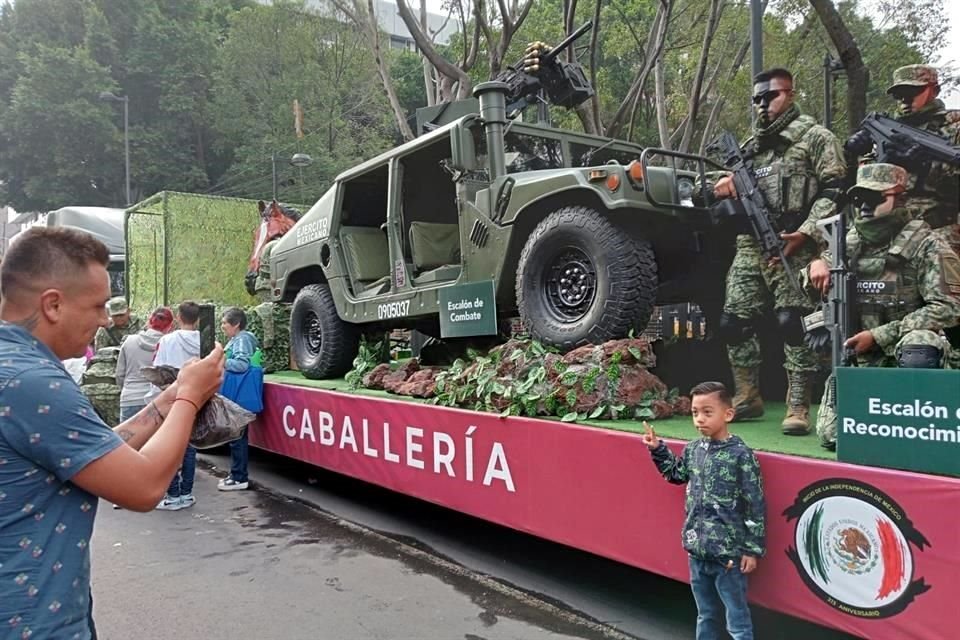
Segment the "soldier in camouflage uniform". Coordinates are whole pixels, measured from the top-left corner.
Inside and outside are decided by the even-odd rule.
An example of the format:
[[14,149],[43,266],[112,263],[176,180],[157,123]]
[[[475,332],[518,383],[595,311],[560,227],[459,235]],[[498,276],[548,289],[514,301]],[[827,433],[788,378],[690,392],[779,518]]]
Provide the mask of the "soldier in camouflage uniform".
[[111,319],[111,325],[107,327],[100,327],[95,334],[94,342],[95,356],[90,362],[81,380],[81,389],[88,397],[100,416],[106,424],[112,427],[119,424],[119,401],[120,389],[116,384],[116,371],[119,349],[126,337],[137,333],[143,329],[143,321],[131,313],[124,296],[117,296],[110,299],[107,304],[107,311]]
[[[898,68],[893,75],[893,83],[886,92],[899,101],[898,119],[908,124],[939,135],[954,145],[960,145],[960,110],[946,110],[944,103],[938,97],[940,90],[937,71],[933,66],[918,64]],[[946,240],[953,250],[960,256],[960,168],[944,163],[933,163],[927,167],[919,166],[911,176],[906,206],[914,216],[923,218],[934,230],[935,234]],[[960,369],[960,325],[944,330],[951,344],[951,368]]]
[[260,254],[258,269],[254,287],[254,293],[260,304],[247,310],[248,322],[247,330],[259,338],[263,358],[262,365],[265,373],[285,370],[289,368],[290,356],[290,311],[291,305],[271,302],[270,267],[270,255],[278,240],[273,240],[265,244]]
[[[906,191],[910,178],[906,170],[896,165],[877,163],[860,166],[856,185],[848,192],[859,209],[847,238],[847,256],[857,283],[857,312],[860,331],[847,339],[845,344],[856,351],[859,365],[877,367],[942,368],[950,347],[939,331],[955,322],[960,313],[960,260],[943,239],[936,235],[923,219],[915,219],[905,205],[909,198]],[[816,426],[822,445],[835,449],[836,433],[835,399],[832,394],[833,384],[827,383]],[[829,285],[829,254],[809,265],[812,285],[825,292]]]
[[[832,132],[816,123],[812,117],[801,114],[794,102],[792,77],[785,69],[776,69],[756,75],[753,100],[758,112],[752,135],[744,145],[744,152],[752,157],[761,190],[786,243],[784,252],[798,268],[807,265],[816,255],[817,221],[836,212],[835,200],[841,195],[846,169],[842,146]],[[760,346],[756,334],[756,321],[772,309],[784,341],[785,364],[788,380],[787,411],[781,427],[786,434],[804,435],[810,432],[809,409],[813,374],[818,370],[818,358],[804,343],[801,318],[812,309],[809,299],[790,285],[782,265],[764,261],[758,242],[750,235],[739,235],[736,240],[736,253],[727,277],[725,303],[719,326],[720,336],[725,340],[736,386],[735,420],[758,417],[765,411],[759,389]],[[717,181],[714,191],[718,197],[735,197],[732,180],[726,177]]]
[[80,389],[88,398],[102,421],[112,428],[119,424],[120,405],[119,407],[121,389],[116,382],[116,371],[120,347],[107,346],[97,351],[82,375]]
[[111,319],[111,325],[107,327],[99,327],[94,339],[94,350],[98,352],[105,347],[120,347],[125,337],[138,333],[145,327],[142,320],[130,312],[127,302],[123,296],[118,296],[110,299],[107,304],[107,309]]
[[693,422],[702,437],[687,443],[680,458],[673,454],[646,422],[643,442],[649,448],[655,465],[666,480],[674,484],[687,484],[682,543],[690,558],[691,586],[698,608],[696,638],[713,638],[724,621],[730,636],[739,640],[751,640],[753,635],[749,609],[746,598],[747,575],[754,570],[758,559],[765,554],[765,500],[758,461],[749,447],[738,436],[729,434],[728,425],[735,415],[726,386],[718,382],[705,382],[691,389]]

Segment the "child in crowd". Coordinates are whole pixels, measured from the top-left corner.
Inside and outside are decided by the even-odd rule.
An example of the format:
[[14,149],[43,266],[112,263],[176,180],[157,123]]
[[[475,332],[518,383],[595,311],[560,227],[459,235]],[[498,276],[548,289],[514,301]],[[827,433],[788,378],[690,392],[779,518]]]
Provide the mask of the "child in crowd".
[[[258,342],[255,336],[246,330],[247,320],[245,312],[241,309],[235,307],[225,310],[222,316],[221,327],[228,340],[225,349],[226,357],[225,378],[221,393],[241,406],[255,413],[262,411],[262,371],[259,360]],[[224,491],[244,490],[248,488],[248,432],[245,428],[242,437],[230,443],[231,455],[231,468],[230,475],[218,483],[218,489]]]
[[[197,328],[201,307],[194,301],[185,301],[178,306],[177,319],[178,329],[162,337],[159,341],[153,362],[154,366],[168,365],[180,369],[190,360],[200,356],[200,334]],[[196,466],[196,449],[188,445],[185,452],[180,471],[173,478],[165,496],[156,508],[162,510],[176,510],[192,507],[195,503],[195,498],[192,493]],[[154,388],[148,396],[148,402],[152,395],[159,394],[159,389]]]
[[759,465],[753,452],[738,436],[730,434],[728,426],[734,416],[731,397],[725,386],[718,382],[704,382],[691,389],[693,422],[702,437],[687,443],[680,458],[674,455],[645,421],[642,441],[650,450],[655,465],[667,481],[676,484],[689,483],[686,492],[683,544],[689,555],[691,586],[698,610],[696,640],[721,639],[724,617],[727,631],[734,640],[753,640],[753,628],[747,597],[747,575],[756,568],[757,559],[765,554],[765,504]]

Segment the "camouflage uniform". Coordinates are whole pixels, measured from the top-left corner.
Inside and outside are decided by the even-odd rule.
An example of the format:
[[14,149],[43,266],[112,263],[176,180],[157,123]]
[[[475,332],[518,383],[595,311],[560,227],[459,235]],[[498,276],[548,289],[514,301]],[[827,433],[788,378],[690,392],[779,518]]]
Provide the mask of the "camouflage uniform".
[[106,347],[97,351],[84,372],[80,386],[81,390],[88,398],[100,417],[108,426],[113,427],[119,424],[119,412],[120,388],[116,383],[116,371],[119,352],[119,347]]
[[265,302],[247,310],[248,325],[247,330],[258,338],[263,357],[262,364],[265,374],[290,369],[290,311],[292,305],[280,303]]
[[270,266],[270,255],[278,240],[272,240],[264,245],[259,258],[259,266],[254,286],[256,298],[260,301],[258,305],[247,310],[248,330],[259,339],[263,357],[262,365],[265,373],[285,370],[289,368],[290,356],[290,315],[291,305],[271,302]]
[[663,442],[651,452],[654,463],[665,479],[674,484],[688,484],[685,501],[685,520],[683,528],[683,545],[688,554],[697,559],[734,560],[738,566],[741,555],[761,557],[765,554],[765,502],[759,464],[752,450],[737,435],[731,435],[727,440],[719,441],[703,438],[687,443],[680,457],[675,456]]
[[[818,368],[817,356],[803,344],[799,318],[811,309],[810,300],[791,286],[781,265],[769,266],[763,258],[757,241],[750,235],[739,235],[736,241],[736,254],[727,276],[724,311],[721,321],[721,332],[726,339],[729,360],[734,371],[737,393],[735,400],[736,420],[763,415],[763,407],[759,392],[760,345],[755,332],[756,321],[772,308],[784,333],[785,368],[789,377],[788,412],[783,424],[785,432],[799,434],[809,433],[808,416],[812,375]],[[760,188],[775,217],[774,226],[785,231],[799,231],[811,238],[817,238],[816,221],[834,214],[835,206],[830,190],[838,191],[846,172],[842,146],[833,133],[805,115],[794,104],[765,130],[755,129],[755,134],[743,147],[752,154]],[[816,256],[815,243],[808,242],[791,260],[797,271]]]
[[[861,217],[847,235],[848,259],[858,284],[857,303],[860,330],[870,330],[877,345],[874,349],[858,356],[858,365],[876,367],[896,367],[905,352],[931,347],[938,350],[940,367],[950,346],[938,332],[960,316],[960,260],[923,220],[911,219],[911,212],[900,206],[867,222]],[[905,186],[909,179],[907,172],[900,167],[880,163],[860,166],[857,185],[850,190],[888,191],[898,185]],[[821,441],[827,447],[836,442],[835,398],[832,393],[833,385],[828,382],[821,405],[816,427]],[[875,223],[887,225],[885,230],[877,233]],[[867,235],[877,234],[868,240]]]
[[[957,229],[960,210],[960,168],[939,162],[932,164],[925,176],[911,175],[908,187],[908,197],[905,205],[916,217],[922,217],[932,229],[951,228],[939,234],[946,238],[960,235]],[[960,145],[960,110],[947,110],[942,100],[934,99],[915,112],[900,115],[897,120],[938,135],[954,145]],[[894,71],[893,83],[888,89],[889,94],[902,87],[924,87],[930,85],[938,86],[938,75],[936,69],[928,65],[907,65]]]
[[[138,333],[144,328],[143,321],[136,316],[131,314],[126,325],[122,328],[114,326],[98,328],[94,341],[94,350],[98,352],[105,347],[120,347],[125,337]],[[121,295],[108,300],[107,310],[110,317],[128,312],[127,302]]]
[[[934,229],[934,233],[946,241],[956,254],[960,255],[960,168],[944,163],[932,163],[922,180],[912,174],[906,206],[915,217],[921,217]],[[947,110],[941,100],[936,98],[914,113],[900,115],[898,119],[908,124],[939,135],[954,145],[960,145],[960,110]],[[939,86],[937,70],[930,65],[908,65],[895,70],[888,94],[900,87],[925,87],[929,85]],[[952,347],[949,367],[960,370],[960,327],[953,327],[945,330]]]

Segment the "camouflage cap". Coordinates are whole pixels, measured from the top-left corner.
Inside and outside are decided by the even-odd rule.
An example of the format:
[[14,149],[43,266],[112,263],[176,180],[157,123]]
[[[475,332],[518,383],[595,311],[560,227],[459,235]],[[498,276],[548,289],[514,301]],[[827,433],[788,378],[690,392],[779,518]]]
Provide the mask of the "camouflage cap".
[[891,93],[895,88],[903,86],[913,86],[920,87],[933,84],[933,85],[939,85],[937,69],[929,65],[917,64],[898,67],[893,74],[893,84],[887,89],[887,93]]
[[117,296],[110,299],[107,304],[107,311],[110,316],[121,315],[127,313],[129,309],[126,299],[122,296]]
[[847,191],[849,195],[853,196],[858,192],[863,190],[882,192],[899,186],[905,189],[907,187],[909,175],[905,169],[896,165],[884,163],[873,163],[860,166],[858,170],[856,184]]

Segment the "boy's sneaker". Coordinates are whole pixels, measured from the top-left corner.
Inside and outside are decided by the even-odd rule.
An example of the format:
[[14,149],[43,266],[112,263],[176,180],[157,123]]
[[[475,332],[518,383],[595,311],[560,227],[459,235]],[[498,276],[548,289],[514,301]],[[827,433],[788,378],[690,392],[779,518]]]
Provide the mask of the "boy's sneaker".
[[180,508],[183,509],[191,507],[195,504],[196,500],[192,494],[180,495]]
[[224,491],[247,490],[250,483],[246,482],[237,482],[231,476],[222,480],[218,484],[218,490]]
[[168,510],[173,511],[182,509],[184,505],[183,505],[179,496],[177,497],[165,496],[163,500],[156,507],[157,510]]

